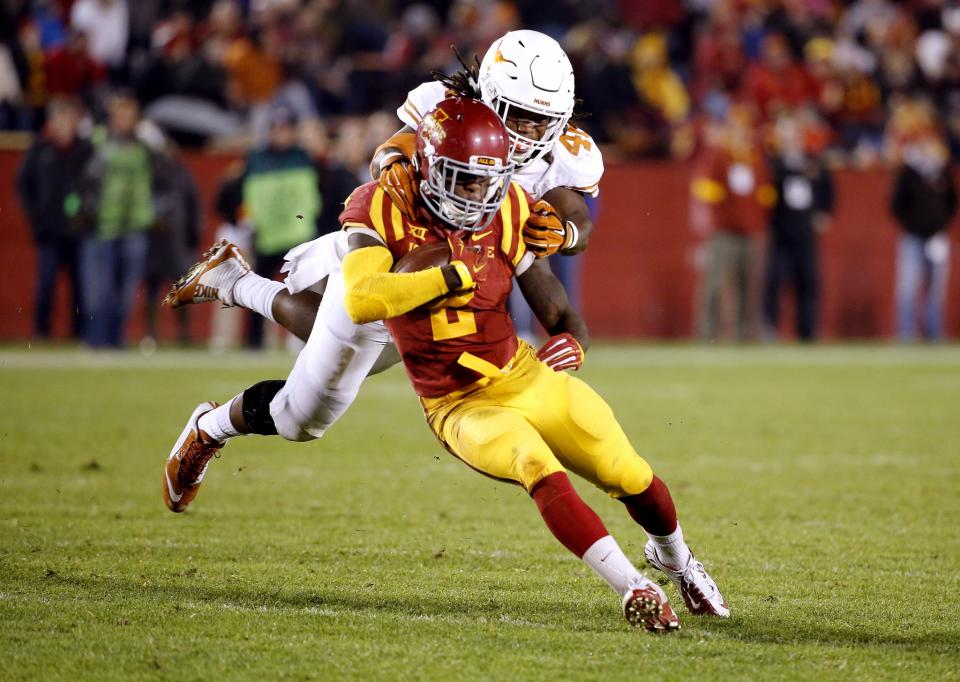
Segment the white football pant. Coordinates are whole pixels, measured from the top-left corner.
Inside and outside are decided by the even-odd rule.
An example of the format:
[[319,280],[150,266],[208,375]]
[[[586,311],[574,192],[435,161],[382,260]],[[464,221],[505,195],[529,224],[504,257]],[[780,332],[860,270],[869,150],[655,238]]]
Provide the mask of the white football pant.
[[[380,372],[398,363],[400,359],[384,324],[380,322],[358,325],[352,322],[345,310],[343,280],[339,265],[345,246],[344,233],[334,233],[292,250],[287,256],[289,262],[287,284],[292,293],[314,286],[319,278],[328,277],[326,288],[310,335],[284,385],[271,402],[270,411],[279,435],[289,440],[304,441],[318,438],[343,415],[355,399],[362,383],[368,375]],[[335,269],[324,273],[327,268],[318,264],[331,264]]]

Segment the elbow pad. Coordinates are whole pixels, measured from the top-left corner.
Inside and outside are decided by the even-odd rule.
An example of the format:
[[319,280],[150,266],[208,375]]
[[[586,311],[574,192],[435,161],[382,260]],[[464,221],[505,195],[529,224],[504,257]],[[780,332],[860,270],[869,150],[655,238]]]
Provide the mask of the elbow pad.
[[449,292],[441,268],[432,267],[422,271],[409,273],[392,273],[388,271],[394,260],[386,247],[375,246],[358,249],[347,254],[343,262],[343,273],[345,285],[345,310],[355,324],[364,324],[401,315]]

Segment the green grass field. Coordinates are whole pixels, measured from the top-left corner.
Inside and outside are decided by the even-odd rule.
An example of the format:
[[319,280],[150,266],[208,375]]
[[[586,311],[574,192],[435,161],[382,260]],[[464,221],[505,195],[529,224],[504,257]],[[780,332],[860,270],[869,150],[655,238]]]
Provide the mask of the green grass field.
[[[582,375],[609,400],[634,443],[672,488],[687,538],[721,585],[735,614],[728,622],[691,618],[675,598],[684,628],[674,636],[658,637],[627,627],[608,588],[553,540],[523,491],[485,479],[449,456],[431,437],[402,372],[396,369],[367,383],[357,404],[321,443],[300,444],[255,437],[235,440],[212,465],[197,501],[185,515],[168,513],[161,499],[161,466],[192,407],[202,399],[225,399],[256,380],[284,377],[290,357],[161,353],[150,358],[36,350],[0,351],[0,680],[153,679],[654,679],[960,679],[960,348],[720,348],[605,346],[592,351]],[[644,537],[619,505],[579,481],[578,487],[631,556],[641,562]]]

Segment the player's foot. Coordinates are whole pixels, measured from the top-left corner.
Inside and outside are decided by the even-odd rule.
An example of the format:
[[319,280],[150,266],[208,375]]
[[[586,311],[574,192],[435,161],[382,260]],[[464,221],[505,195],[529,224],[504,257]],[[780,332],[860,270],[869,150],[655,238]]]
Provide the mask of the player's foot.
[[688,610],[695,615],[713,615],[727,619],[730,614],[729,608],[715,582],[706,572],[702,563],[691,554],[686,566],[676,569],[666,565],[660,559],[652,542],[648,542],[644,549],[645,557],[653,567],[665,573],[677,586]]
[[165,305],[174,308],[189,304],[219,301],[228,306],[234,306],[233,288],[237,281],[251,269],[238,247],[225,240],[220,240],[204,253],[199,261],[194,265],[173,285],[163,301]]
[[218,406],[215,402],[203,402],[195,409],[170,454],[165,466],[163,492],[165,503],[172,512],[183,512],[196,496],[210,460],[222,448],[222,443],[213,442],[198,428],[198,420],[204,414]]
[[642,582],[632,586],[623,598],[622,605],[625,618],[631,625],[640,626],[651,632],[666,633],[680,629],[680,623],[668,600],[666,594],[656,583],[644,578]]

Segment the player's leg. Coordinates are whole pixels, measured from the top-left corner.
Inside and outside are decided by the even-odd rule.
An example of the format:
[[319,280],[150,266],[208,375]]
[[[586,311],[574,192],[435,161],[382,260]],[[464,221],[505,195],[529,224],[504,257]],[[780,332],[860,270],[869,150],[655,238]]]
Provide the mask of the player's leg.
[[796,329],[798,338],[807,342],[815,340],[818,312],[819,283],[816,236],[812,235],[794,245],[792,254],[792,268],[794,279],[794,290],[797,302]]
[[764,280],[762,304],[763,322],[764,326],[763,332],[765,340],[773,340],[777,338],[778,334],[780,311],[780,290],[787,273],[786,248],[773,239],[768,247],[768,254]]
[[252,271],[238,248],[229,242],[221,241],[209,249],[193,267],[173,285],[164,302],[172,308],[190,304],[218,301],[228,306],[238,306],[246,308],[282,326],[304,342],[309,337],[322,296],[309,288],[292,294],[285,284],[262,276]]
[[631,517],[646,531],[648,538],[645,554],[652,564],[669,575],[678,586],[686,604],[692,612],[728,616],[729,611],[720,591],[685,543],[671,495],[665,483],[655,475],[649,465],[633,448],[606,402],[585,383],[565,373],[556,373],[543,366],[538,378],[538,383],[524,407],[539,426],[539,430],[562,464],[596,485],[623,503]]
[[252,386],[223,405],[208,401],[199,404],[194,410],[170,452],[164,468],[163,493],[165,503],[172,512],[183,512],[197,495],[210,461],[230,438],[251,433],[276,434],[271,421],[258,418],[265,412],[269,418],[269,403],[286,382],[280,381],[265,381]]
[[932,254],[925,254],[926,267],[928,282],[927,293],[924,303],[924,313],[925,331],[927,339],[931,341],[937,341],[941,339],[943,334],[943,310],[949,278],[950,259],[949,254],[950,245],[945,236],[941,235],[933,238],[937,240],[936,245],[931,250]]
[[632,623],[657,631],[676,629],[678,623],[662,590],[639,573],[624,554],[594,511],[579,497],[553,453],[529,422],[518,411],[497,403],[493,397],[474,397],[458,403],[444,403],[444,399],[424,402],[431,427],[450,452],[474,469],[491,477],[523,486],[532,497],[546,525],[558,541],[600,575],[621,599],[625,617]]
[[361,385],[390,341],[389,335],[382,323],[355,325],[344,310],[343,278],[338,272],[329,277],[327,289],[305,348],[301,351],[285,385],[270,404],[270,411],[280,435],[289,440],[308,440],[321,437],[345,412],[355,400]]
[[183,511],[195,496],[210,460],[229,439],[245,434],[280,435],[288,440],[303,441],[318,438],[345,412],[355,399],[361,385],[389,341],[389,335],[381,324],[354,325],[343,310],[342,279],[336,275],[331,277],[330,290],[335,293],[325,299],[316,318],[315,326],[286,381],[265,381],[252,386],[223,405],[203,403],[196,408],[169,456],[165,470],[164,495],[168,505],[174,511]]

